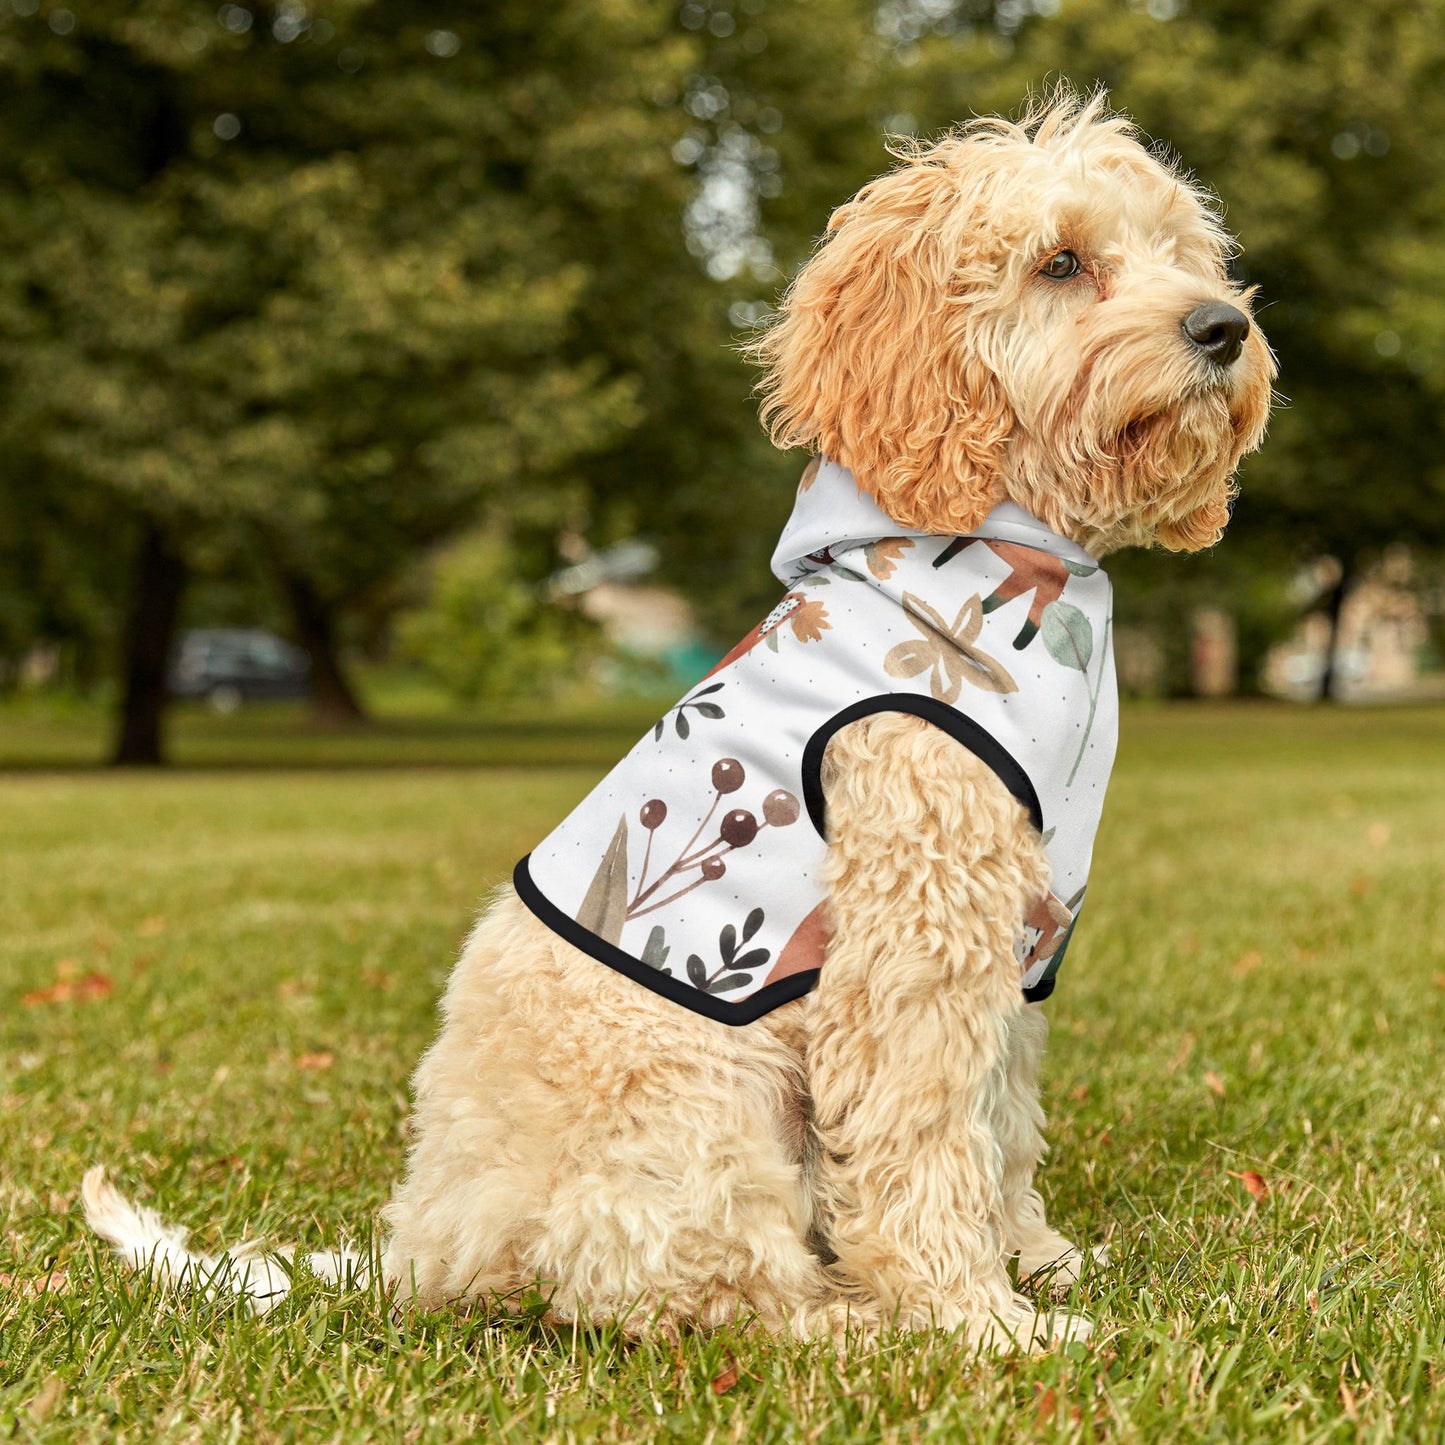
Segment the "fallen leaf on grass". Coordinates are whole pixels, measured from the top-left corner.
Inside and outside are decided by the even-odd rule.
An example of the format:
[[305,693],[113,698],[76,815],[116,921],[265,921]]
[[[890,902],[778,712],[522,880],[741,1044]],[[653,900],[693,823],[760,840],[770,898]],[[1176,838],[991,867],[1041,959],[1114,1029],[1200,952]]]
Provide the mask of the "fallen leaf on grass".
[[1054,1420],[1057,1408],[1057,1393],[1052,1387],[1041,1389],[1037,1396],[1035,1415],[1035,1425],[1051,1424]]
[[295,1068],[302,1070],[320,1071],[329,1069],[334,1064],[334,1054],[329,1051],[315,1051],[298,1056],[295,1062]]
[[1357,1421],[1359,1416],[1356,1396],[1344,1379],[1342,1378],[1339,1385],[1339,1392],[1341,1401],[1346,1417],[1352,1421]]
[[730,1391],[737,1385],[739,1378],[739,1371],[736,1361],[730,1355],[728,1366],[711,1380],[711,1389],[714,1394],[720,1396]]
[[1237,1171],[1227,1171],[1230,1177],[1239,1180],[1246,1191],[1256,1200],[1263,1200],[1269,1192],[1268,1182],[1257,1171],[1251,1170]]
[[388,992],[394,987],[394,981],[391,975],[384,970],[372,968],[364,970],[361,975],[362,982],[368,986],[382,992]]
[[29,1278],[0,1271],[0,1290],[13,1289],[26,1298],[36,1298],[48,1294],[56,1295],[69,1292],[70,1284],[66,1270],[62,1268],[43,1276]]
[[1358,875],[1352,879],[1349,885],[1349,890],[1352,896],[1362,898],[1369,893],[1373,885],[1373,880],[1363,875]]
[[1195,1036],[1191,1033],[1185,1033],[1175,1054],[1166,1066],[1168,1072],[1172,1073],[1177,1071],[1190,1057],[1195,1046]]
[[1250,950],[1241,956],[1233,965],[1232,972],[1239,977],[1244,977],[1259,967],[1264,962],[1262,953],[1258,950]]
[[141,921],[138,926],[137,931],[142,937],[157,937],[165,931],[167,924],[166,919],[162,916],[152,916]]
[[1222,1076],[1212,1070],[1204,1072],[1203,1081],[1210,1091],[1220,1098],[1226,1097],[1226,1083]]
[[48,1419],[63,1397],[65,1390],[64,1381],[57,1374],[51,1374],[28,1403],[27,1412],[32,1423],[41,1423]]
[[1074,1101],[1082,1103],[1087,1099],[1090,1091],[1090,1086],[1086,1083],[1082,1083],[1074,1088],[1071,1092],[1070,1096]]
[[108,975],[92,972],[80,977],[63,977],[50,986],[26,993],[20,998],[23,1006],[33,1006],[74,1001],[90,1001],[107,996],[113,991],[114,983]]
[[1445,989],[1445,972],[1435,974],[1433,981],[1434,985],[1438,988]]
[[1388,823],[1381,821],[1370,824],[1366,831],[1366,839],[1373,847],[1378,848],[1384,847],[1390,841],[1392,830]]

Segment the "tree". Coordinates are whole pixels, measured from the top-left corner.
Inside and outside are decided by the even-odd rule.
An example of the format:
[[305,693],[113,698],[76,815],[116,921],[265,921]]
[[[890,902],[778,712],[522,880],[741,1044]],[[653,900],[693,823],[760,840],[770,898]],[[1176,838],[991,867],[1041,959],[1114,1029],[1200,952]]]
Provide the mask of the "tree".
[[[262,12],[227,4],[201,22],[174,0],[111,3],[0,20],[0,366],[5,464],[120,517],[109,544],[132,550],[117,761],[158,762],[163,676],[188,562],[197,551],[263,550],[322,650],[340,610],[388,582],[417,550],[493,509],[524,524],[553,527],[577,504],[576,461],[638,421],[638,380],[570,335],[591,276],[587,240],[547,198],[544,178],[569,168],[612,189],[598,202],[669,226],[687,186],[667,155],[679,121],[651,98],[661,84],[680,90],[690,51],[658,3],[497,4],[453,30],[434,29],[430,7],[351,0],[314,19],[296,2]],[[598,54],[627,54],[627,65],[598,64]]]

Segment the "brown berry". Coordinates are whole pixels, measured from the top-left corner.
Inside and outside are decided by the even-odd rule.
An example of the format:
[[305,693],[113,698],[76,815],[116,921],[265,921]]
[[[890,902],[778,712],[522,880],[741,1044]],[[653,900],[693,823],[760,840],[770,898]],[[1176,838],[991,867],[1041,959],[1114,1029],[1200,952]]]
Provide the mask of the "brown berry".
[[779,789],[770,793],[765,799],[763,805],[763,813],[766,823],[775,827],[785,827],[795,822],[800,814],[800,806],[796,797],[785,790]]
[[745,847],[753,841],[756,836],[759,827],[756,817],[749,810],[740,809],[729,812],[723,819],[720,826],[720,835],[724,842],[735,848]]
[[644,828],[652,832],[662,825],[666,818],[668,810],[665,803],[659,799],[651,799],[643,804],[640,813],[640,820]]
[[735,758],[725,758],[715,763],[712,770],[712,784],[719,794],[730,794],[741,788],[745,780],[745,771],[742,764]]
[[701,871],[703,878],[712,881],[722,877],[726,871],[726,866],[723,861],[717,858],[708,858],[701,863]]

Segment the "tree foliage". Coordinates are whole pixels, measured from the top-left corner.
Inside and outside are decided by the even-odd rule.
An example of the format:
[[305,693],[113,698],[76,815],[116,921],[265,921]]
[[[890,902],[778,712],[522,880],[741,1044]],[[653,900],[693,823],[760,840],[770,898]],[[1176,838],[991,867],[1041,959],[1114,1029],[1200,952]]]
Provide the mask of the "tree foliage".
[[[640,531],[663,542],[664,569],[722,632],[735,630],[768,589],[764,562],[788,504],[796,459],[777,457],[762,439],[736,343],[775,297],[841,200],[888,165],[883,131],[934,131],[978,111],[1006,110],[1054,78],[1101,85],[1227,200],[1287,397],[1263,454],[1248,465],[1235,526],[1254,556],[1332,553],[1350,565],[1394,536],[1445,547],[1440,399],[1445,391],[1445,307],[1436,277],[1445,204],[1443,0],[1150,0],[554,0],[499,0],[446,17],[412,0],[203,5],[189,0],[93,0],[81,9],[13,0],[0,8],[0,654],[14,656],[36,637],[73,639],[80,673],[117,672],[116,645],[145,588],[135,565],[158,540],[193,573],[270,573],[328,636],[337,617],[387,614],[419,552],[477,525],[507,538],[522,578],[542,575],[564,524],[600,544]],[[1206,592],[1238,573],[1207,558],[1167,566]],[[1129,561],[1134,596],[1159,585],[1149,562]]]
[[[190,561],[257,551],[341,607],[386,587],[419,548],[494,510],[522,524],[556,527],[582,496],[577,463],[642,423],[644,379],[587,339],[596,291],[617,284],[594,251],[596,223],[667,234],[675,243],[687,179],[669,156],[679,117],[655,97],[682,89],[691,47],[654,0],[489,5],[451,30],[434,29],[429,6],[350,3],[313,17],[299,4],[206,11],[164,0],[0,19],[0,365],[8,505],[28,511],[25,494],[69,494],[111,517],[110,548],[158,527]],[[13,570],[11,596],[30,581]]]

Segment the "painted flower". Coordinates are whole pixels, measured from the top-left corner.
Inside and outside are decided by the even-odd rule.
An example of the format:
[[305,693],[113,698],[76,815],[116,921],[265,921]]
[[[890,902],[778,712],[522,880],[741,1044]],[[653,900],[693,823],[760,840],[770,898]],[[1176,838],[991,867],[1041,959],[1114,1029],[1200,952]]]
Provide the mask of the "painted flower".
[[744,656],[764,640],[772,650],[777,651],[779,631],[786,622],[796,640],[807,642],[820,640],[823,632],[831,628],[827,610],[821,602],[804,596],[801,591],[789,591],[770,613],[720,660],[706,676],[711,678]]
[[891,577],[902,554],[915,545],[910,539],[899,537],[889,537],[867,544],[863,548],[866,564],[874,577],[884,581]]
[[903,593],[903,608],[923,639],[906,641],[892,648],[883,662],[887,675],[905,680],[930,669],[930,690],[936,699],[951,704],[957,701],[964,681],[987,692],[1008,693],[1018,691],[1016,682],[1000,663],[975,645],[984,621],[981,600],[977,594],[966,601],[950,626],[934,608],[910,592]]

